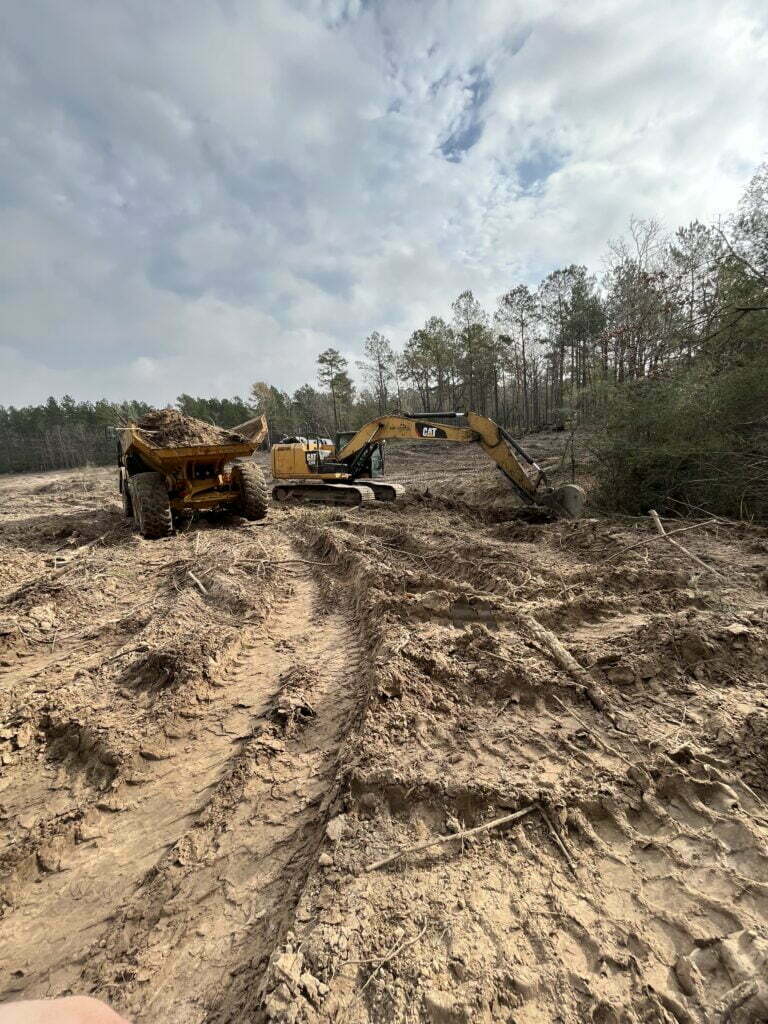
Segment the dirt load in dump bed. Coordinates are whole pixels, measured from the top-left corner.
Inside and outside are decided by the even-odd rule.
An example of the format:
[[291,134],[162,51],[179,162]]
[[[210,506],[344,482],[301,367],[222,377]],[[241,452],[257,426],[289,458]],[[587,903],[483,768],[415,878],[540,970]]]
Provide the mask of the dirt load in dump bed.
[[157,448],[190,447],[201,445],[219,445],[242,442],[246,440],[242,435],[218,427],[199,419],[188,416],[171,407],[159,410],[152,410],[143,416],[136,424],[142,432],[141,437],[149,444]]
[[[750,1024],[768,1019],[768,530],[702,516],[696,527],[674,537],[710,570],[658,538],[648,517],[535,522],[520,517],[498,471],[477,448],[387,444],[387,477],[409,489],[403,504],[351,509],[272,507],[268,520],[249,525],[201,518],[156,545],[142,540],[123,517],[111,468],[0,477],[0,1002],[75,992],[105,998],[129,1020],[167,1024]],[[539,463],[571,478],[562,434],[524,440]]]

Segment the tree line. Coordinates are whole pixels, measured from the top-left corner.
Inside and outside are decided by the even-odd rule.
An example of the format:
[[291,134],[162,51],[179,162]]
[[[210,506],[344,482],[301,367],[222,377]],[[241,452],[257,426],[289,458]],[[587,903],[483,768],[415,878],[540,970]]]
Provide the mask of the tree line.
[[[112,402],[105,400],[78,402],[66,394],[61,400],[50,396],[45,404],[22,407],[0,407],[0,472],[40,471],[104,464],[114,461],[116,454],[115,428],[137,420],[152,408],[148,403],[141,401]],[[241,423],[255,415],[253,404],[242,399],[197,398],[183,393],[176,399],[175,406],[187,414],[226,427]]]
[[[768,331],[768,164],[754,174],[733,214],[712,225],[694,221],[669,233],[657,220],[632,218],[625,236],[608,243],[599,273],[577,263],[553,270],[536,286],[514,281],[488,309],[468,289],[456,297],[445,314],[428,317],[399,350],[376,329],[363,342],[363,358],[355,362],[357,387],[348,360],[337,348],[328,348],[317,357],[317,379],[289,393],[266,381],[256,381],[246,399],[176,398],[180,410],[228,427],[259,412],[267,413],[272,439],[295,434],[332,435],[337,429],[351,429],[386,411],[427,412],[468,409],[489,415],[516,434],[538,429],[588,426],[610,487],[645,494],[632,480],[617,480],[618,463],[629,460],[633,473],[655,476],[642,462],[642,451],[662,460],[664,451],[675,449],[677,467],[695,463],[703,480],[713,469],[700,468],[703,442],[760,461],[768,395],[764,389]],[[104,428],[145,409],[143,403],[76,403],[66,398],[37,407],[0,409],[0,470],[52,468],[90,459],[103,462],[110,447]],[[711,437],[712,415],[723,429],[717,441]]]
[[536,286],[516,282],[487,310],[468,289],[454,299],[448,316],[432,316],[411,334],[400,352],[377,330],[364,340],[364,358],[356,363],[364,386],[355,388],[348,361],[338,349],[328,348],[318,356],[317,389],[307,384],[290,395],[262,381],[253,386],[252,398],[283,432],[331,434],[333,429],[355,427],[388,410],[429,412],[468,409],[489,415],[516,434],[548,427],[558,430],[581,428],[582,445],[590,447],[594,502],[636,514],[654,506],[669,512],[706,507],[736,518],[768,519],[768,164],[758,168],[732,215],[708,225],[696,220],[669,233],[657,220],[632,218],[625,236],[608,243],[599,274],[575,263],[552,271]]
[[449,317],[433,316],[412,333],[400,352],[377,330],[364,340],[364,358],[356,363],[364,384],[355,388],[348,361],[339,350],[330,347],[318,356],[318,389],[306,384],[290,395],[262,381],[253,386],[252,399],[288,432],[309,431],[328,433],[341,427],[355,427],[368,418],[392,409],[432,411],[471,408],[518,432],[602,419],[611,393],[641,382],[660,381],[706,367],[714,374],[765,354],[768,331],[768,165],[759,168],[734,214],[724,222],[708,225],[695,221],[669,234],[653,219],[632,218],[626,236],[609,243],[600,276],[576,264],[553,270],[535,287],[520,282],[499,296],[494,309],[485,309],[469,289],[452,302]]

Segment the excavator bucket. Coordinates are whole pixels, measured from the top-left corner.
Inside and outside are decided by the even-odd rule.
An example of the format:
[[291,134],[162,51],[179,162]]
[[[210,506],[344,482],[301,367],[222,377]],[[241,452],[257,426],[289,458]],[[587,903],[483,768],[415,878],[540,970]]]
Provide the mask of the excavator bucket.
[[577,519],[581,517],[586,498],[584,490],[576,484],[564,484],[552,490],[537,495],[537,502],[551,509],[558,514],[566,518]]

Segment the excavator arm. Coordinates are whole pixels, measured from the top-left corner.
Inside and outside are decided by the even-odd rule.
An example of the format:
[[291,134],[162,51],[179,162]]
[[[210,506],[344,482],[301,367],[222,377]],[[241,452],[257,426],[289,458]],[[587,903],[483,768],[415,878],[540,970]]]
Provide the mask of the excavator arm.
[[[470,412],[464,414],[459,413],[441,414],[432,421],[427,415],[393,415],[383,416],[364,425],[357,432],[334,457],[333,464],[347,466],[352,477],[356,477],[359,467],[366,463],[371,448],[381,441],[389,439],[409,439],[429,442],[439,440],[468,444],[479,444],[485,453],[494,461],[526,503],[548,506],[558,513],[575,518],[580,514],[584,500],[583,490],[575,485],[565,485],[553,491],[547,484],[546,474],[503,428],[487,417]],[[452,426],[445,420],[465,416],[468,426]]]

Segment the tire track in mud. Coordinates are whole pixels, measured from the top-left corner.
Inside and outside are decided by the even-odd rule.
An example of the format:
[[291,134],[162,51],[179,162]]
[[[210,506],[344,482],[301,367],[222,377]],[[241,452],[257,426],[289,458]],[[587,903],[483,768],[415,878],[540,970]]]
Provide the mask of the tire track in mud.
[[[203,1020],[209,1012],[221,1015],[231,969],[249,980],[237,998],[248,1001],[271,942],[290,910],[289,892],[300,889],[306,862],[318,844],[333,787],[339,743],[356,700],[357,665],[355,628],[328,607],[322,588],[303,566],[287,566],[279,583],[268,560],[296,557],[278,524],[183,533],[156,545],[139,540],[117,520],[120,537],[53,587],[39,571],[43,553],[59,545],[59,515],[46,516],[42,534],[35,519],[18,521],[19,566],[31,564],[25,551],[37,552],[31,595],[11,607],[23,628],[37,608],[52,620],[10,646],[2,667],[10,669],[4,701],[6,768],[0,787],[0,819],[8,823],[0,869],[0,999],[92,991],[141,1016],[148,1007],[156,1020]],[[281,694],[297,701],[295,717],[281,712]],[[187,577],[192,564],[205,583],[203,595]],[[266,622],[257,620],[277,590],[277,600]]]
[[[240,737],[238,749],[214,778],[206,777],[209,796],[160,863],[153,867],[107,934],[104,954],[83,973],[89,988],[104,993],[127,1012],[173,1022],[240,1019],[260,1002],[260,981],[272,950],[291,920],[291,911],[316,852],[332,800],[340,745],[357,702],[359,662],[354,634],[341,614],[323,611],[319,586],[305,570],[296,575],[272,612],[266,635],[253,637],[243,648],[221,692],[227,703],[239,706],[221,721],[225,745]],[[221,737],[209,732],[212,761],[222,753]],[[185,750],[182,769],[187,773],[196,760]],[[175,781],[173,805],[181,803]]]
[[[457,515],[428,522],[406,510],[372,517],[316,516],[302,527],[310,551],[335,563],[347,580],[378,637],[370,708],[355,740],[357,758],[346,774],[344,832],[329,851],[332,867],[309,876],[266,1011],[274,1022],[342,1019],[348,1024],[376,1021],[482,1021],[701,1024],[764,1019],[768,1005],[768,820],[765,806],[727,762],[709,756],[702,734],[680,726],[695,725],[711,699],[754,706],[766,660],[764,602],[746,576],[728,593],[710,591],[674,568],[633,569],[624,581],[614,568],[594,571],[605,527],[590,523],[522,530],[522,544],[511,536],[503,547]],[[619,729],[582,698],[546,653],[515,629],[508,601],[520,601],[543,620],[597,677],[621,716]],[[427,837],[470,826],[537,799],[542,801],[576,861],[575,878],[541,817],[532,814],[514,828],[408,858],[379,872],[364,874],[365,865]],[[329,986],[323,1000],[297,973],[302,970]],[[658,723],[673,716],[672,735]]]
[[[11,975],[0,976],[0,988],[7,993],[56,994],[77,987],[81,965],[89,956],[93,943],[102,942],[107,923],[141,878],[194,820],[206,803],[206,791],[216,782],[229,755],[232,740],[223,732],[213,739],[199,712],[189,712],[188,717],[156,738],[144,738],[136,762],[119,777],[117,789],[94,783],[95,765],[103,773],[104,750],[83,748],[87,726],[75,722],[41,752],[25,773],[25,786],[12,795],[25,800],[30,814],[34,811],[39,822],[13,855],[13,865],[6,865],[4,890],[11,907],[0,927],[0,962]],[[59,743],[63,760],[48,765],[47,759]],[[11,799],[6,805],[10,814],[16,809]],[[177,769],[182,759],[187,763],[184,772]]]
[[[141,812],[143,795],[175,805],[182,818],[164,823],[168,846],[134,850],[143,871],[105,909],[88,948],[83,940],[49,982],[52,991],[91,988],[140,1019],[221,1024],[231,1021],[466,1024],[474,1022],[641,1024],[745,1024],[768,1016],[768,771],[761,723],[768,623],[747,543],[698,534],[690,545],[734,572],[730,589],[699,580],[659,547],[652,563],[636,549],[621,563],[605,563],[638,536],[608,521],[541,525],[511,519],[502,497],[486,507],[486,490],[442,503],[440,495],[392,509],[276,515],[329,569],[318,584],[300,568],[292,590],[285,584],[266,630],[245,625],[240,661],[200,687],[194,718],[185,719],[183,677],[163,691],[142,690],[167,727],[178,714],[187,732],[170,738],[175,757],[143,765],[150,777],[120,788],[137,806],[100,815],[111,828]],[[365,865],[426,838],[485,821],[530,801],[541,801],[574,857],[575,878],[541,815],[401,860],[380,871],[364,873]],[[518,604],[550,629],[608,693],[622,729],[614,729],[509,613]],[[175,603],[193,625],[217,607],[182,584],[191,541],[178,540]],[[62,885],[69,873],[52,874],[56,853],[43,847],[32,867]],[[179,652],[178,634],[150,633],[163,654]],[[269,540],[271,558],[288,557],[285,539],[275,530]],[[221,546],[231,563],[237,534],[222,535]],[[750,724],[750,745],[737,752],[739,728]],[[370,653],[364,669],[346,656],[357,649]],[[91,885],[111,877],[96,860]],[[81,827],[75,819],[61,824],[62,836]]]

